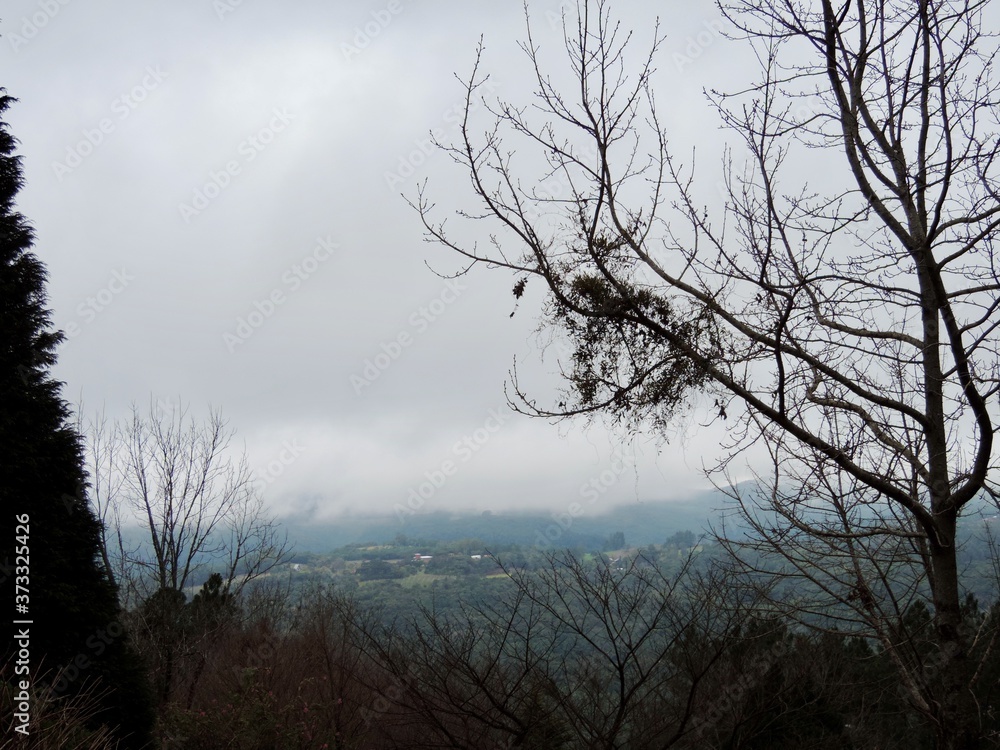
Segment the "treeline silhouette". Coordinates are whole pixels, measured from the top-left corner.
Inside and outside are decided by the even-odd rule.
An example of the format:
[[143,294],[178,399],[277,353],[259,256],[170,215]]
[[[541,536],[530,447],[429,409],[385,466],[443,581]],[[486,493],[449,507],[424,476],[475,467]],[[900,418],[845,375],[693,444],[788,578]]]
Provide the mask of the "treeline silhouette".
[[[362,604],[346,587],[311,581],[295,593],[275,579],[234,600],[219,594],[219,579],[211,579],[189,602],[174,594],[155,598],[130,615],[136,642],[163,697],[158,710],[157,738],[163,748],[745,748],[932,748],[933,735],[910,707],[883,645],[838,630],[836,613],[810,631],[794,625],[763,604],[766,600],[734,578],[720,556],[688,554],[668,565],[637,550],[627,557],[545,552],[518,569],[498,560],[499,575],[438,605],[433,585],[417,608],[404,615],[388,602]],[[983,609],[971,594],[964,602],[965,614],[975,626],[974,655],[981,664],[974,687],[988,733],[996,737],[1000,721],[993,713],[1000,670],[996,647],[998,606]],[[902,615],[899,633],[930,673],[935,663],[931,617],[919,601]]]

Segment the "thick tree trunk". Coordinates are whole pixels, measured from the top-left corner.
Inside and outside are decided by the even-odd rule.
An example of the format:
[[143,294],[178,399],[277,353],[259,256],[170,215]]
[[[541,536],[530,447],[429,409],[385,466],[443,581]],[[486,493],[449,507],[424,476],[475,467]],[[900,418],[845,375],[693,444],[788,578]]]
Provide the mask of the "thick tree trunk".
[[931,544],[933,600],[935,611],[935,631],[939,652],[929,671],[934,701],[936,728],[936,745],[941,750],[976,750],[982,746],[977,705],[970,689],[971,664],[969,658],[960,602],[959,579],[955,545],[956,514],[937,518],[942,542],[948,542],[948,546]]

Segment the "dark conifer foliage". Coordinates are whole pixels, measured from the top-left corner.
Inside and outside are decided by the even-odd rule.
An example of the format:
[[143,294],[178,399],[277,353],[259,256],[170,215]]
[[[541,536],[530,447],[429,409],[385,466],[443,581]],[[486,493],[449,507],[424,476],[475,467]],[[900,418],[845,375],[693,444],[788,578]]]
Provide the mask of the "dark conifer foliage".
[[[30,575],[28,612],[17,617],[30,619],[31,680],[51,685],[53,696],[69,696],[88,689],[102,694],[102,709],[94,719],[120,731],[124,747],[144,747],[148,740],[152,717],[144,675],[127,642],[116,592],[98,559],[99,522],[87,505],[81,439],[72,424],[70,410],[61,396],[61,384],[49,374],[62,333],[53,330],[45,295],[46,272],[42,263],[32,252],[33,229],[15,207],[15,198],[23,182],[20,157],[13,155],[16,142],[1,117],[14,100],[0,88],[0,504],[4,519],[0,551],[6,617],[15,615],[15,517],[29,516]],[[3,682],[14,679],[13,640],[4,638]]]

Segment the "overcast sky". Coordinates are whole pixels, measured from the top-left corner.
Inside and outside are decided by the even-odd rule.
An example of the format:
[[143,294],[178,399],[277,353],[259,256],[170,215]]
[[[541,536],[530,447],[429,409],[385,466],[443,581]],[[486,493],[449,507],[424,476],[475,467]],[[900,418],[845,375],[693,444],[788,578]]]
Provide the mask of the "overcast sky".
[[[515,356],[534,395],[544,400],[557,384],[553,357],[542,359],[535,329],[542,295],[532,286],[513,318],[512,276],[482,269],[450,285],[429,270],[455,271],[459,259],[422,241],[421,224],[402,198],[425,178],[443,216],[469,198],[467,176],[425,140],[431,128],[451,136],[463,92],[453,74],[468,75],[481,34],[485,40],[484,65],[500,97],[527,103],[532,84],[515,43],[525,35],[521,3],[380,1],[177,0],[135,3],[70,0],[4,0],[0,29],[1,86],[20,100],[7,114],[24,159],[26,183],[18,204],[37,231],[36,252],[47,265],[54,322],[69,334],[56,370],[68,398],[118,419],[136,402],[184,399],[195,415],[219,407],[266,485],[267,498],[278,514],[309,513],[324,520],[344,511],[388,512],[450,461],[454,471],[420,509],[539,507],[559,511],[584,497],[583,486],[599,480],[601,492],[590,513],[613,503],[682,498],[707,485],[699,470],[724,435],[725,425],[697,426],[707,418],[695,411],[665,445],[654,439],[632,441],[604,428],[526,419],[506,409],[503,386]],[[656,91],[677,150],[684,153],[718,127],[700,92],[739,66],[739,50],[717,36],[718,17],[711,1],[686,3],[620,2],[615,11],[637,31],[636,62],[657,12],[670,14]],[[536,41],[559,62],[558,2],[530,1]]]

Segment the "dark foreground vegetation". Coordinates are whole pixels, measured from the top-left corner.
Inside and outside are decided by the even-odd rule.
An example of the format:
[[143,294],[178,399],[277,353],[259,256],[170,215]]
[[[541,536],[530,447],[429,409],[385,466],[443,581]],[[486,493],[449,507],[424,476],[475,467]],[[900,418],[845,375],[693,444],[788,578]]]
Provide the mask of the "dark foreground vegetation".
[[[508,545],[503,553],[488,552],[476,539],[442,543],[401,538],[387,545],[350,545],[325,555],[305,554],[235,596],[224,594],[218,573],[188,593],[160,591],[123,616],[123,627],[146,666],[157,704],[154,748],[539,748],[933,748],[933,731],[909,702],[892,654],[905,652],[931,678],[937,658],[925,595],[913,596],[899,619],[895,648],[844,630],[845,612],[834,612],[808,629],[773,607],[774,591],[766,596],[737,576],[723,548],[682,531],[658,545],[590,552],[561,552]],[[984,607],[969,593],[963,604],[978,673],[972,685],[988,743],[1000,738],[1000,720],[995,711],[1000,675],[998,606]],[[83,747],[112,748],[109,729],[85,721],[93,701],[64,702],[37,695],[46,713],[30,747],[69,747],[64,738],[72,736]]]
[[[49,324],[42,265],[30,251],[33,232],[13,206],[22,179],[12,137],[0,123],[0,502],[17,529],[0,540],[7,609],[25,618],[1,658],[5,740],[33,748],[885,748],[973,750],[998,744],[998,605],[982,606],[963,554],[962,529],[983,497],[997,504],[996,406],[1000,388],[1000,267],[993,242],[1000,227],[997,41],[987,3],[970,0],[854,3],[728,0],[718,3],[731,37],[749,46],[759,65],[753,80],[709,100],[730,137],[714,192],[674,152],[652,89],[663,36],[654,22],[647,51],[638,57],[607,0],[590,0],[564,15],[565,58],[576,85],[558,91],[529,28],[523,46],[535,78],[530,104],[489,99],[483,49],[464,82],[465,110],[455,144],[437,143],[466,173],[472,201],[443,218],[424,187],[411,199],[428,236],[461,262],[456,275],[485,267],[511,273],[515,298],[542,287],[542,327],[564,342],[565,391],[548,407],[528,394],[514,370],[508,392],[516,409],[547,419],[606,416],[631,431],[662,435],[694,405],[708,406],[730,435],[714,472],[741,526],[718,529],[716,546],[671,543],[635,550],[610,535],[604,552],[545,554],[530,550],[416,550],[404,541],[323,567],[308,559],[301,586],[278,575],[290,551],[242,463],[226,458],[229,435],[219,414],[200,429],[180,407],[134,414],[129,424],[92,432],[86,451],[50,371],[61,335]],[[769,457],[752,483],[732,484],[728,470],[753,445]],[[150,544],[127,545],[121,519],[138,522]],[[811,181],[811,164],[825,165],[818,189]]]

